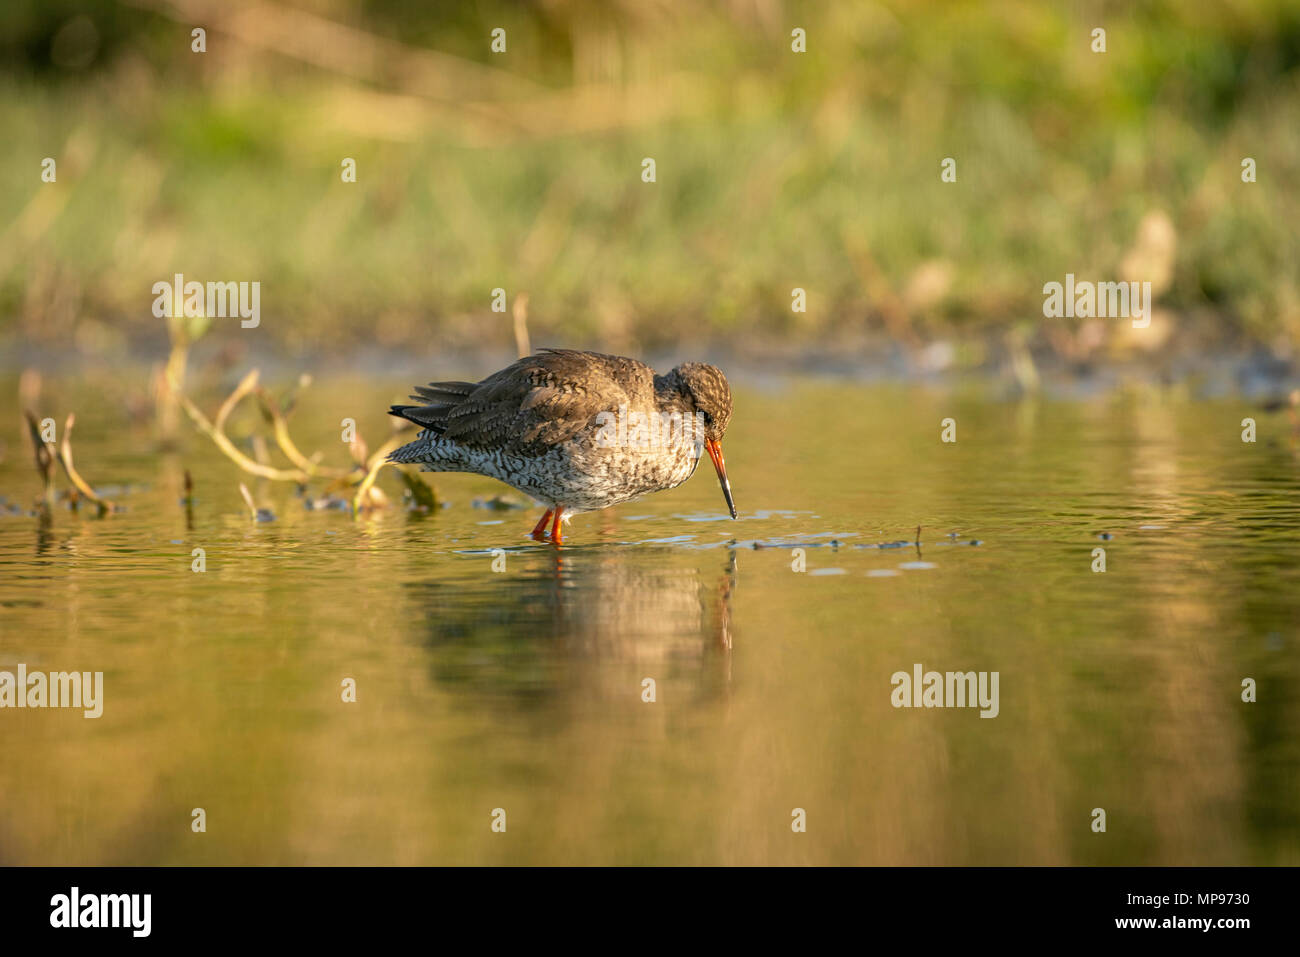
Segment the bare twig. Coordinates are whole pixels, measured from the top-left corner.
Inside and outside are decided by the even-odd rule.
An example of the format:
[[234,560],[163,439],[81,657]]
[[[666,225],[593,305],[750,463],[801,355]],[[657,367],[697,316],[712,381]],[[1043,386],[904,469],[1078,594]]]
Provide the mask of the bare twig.
[[74,467],[70,439],[71,432],[75,422],[75,415],[70,413],[66,420],[63,435],[59,445],[59,459],[66,475],[81,495],[95,503],[100,517],[108,513],[111,509],[111,505],[95,493],[91,486],[81,477]]
[[70,441],[71,432],[75,422],[75,414],[69,414],[66,420],[62,439],[57,447],[43,439],[38,421],[30,410],[24,411],[35,454],[36,465],[43,481],[42,509],[48,512],[53,506],[53,462],[57,460],[74,488],[72,501],[75,509],[78,494],[96,504],[98,516],[103,516],[111,511],[111,503],[100,497],[77,471],[74,464]]
[[529,335],[527,327],[527,316],[528,294],[521,293],[516,296],[512,309],[514,335],[519,358],[523,358],[532,354]]
[[[223,452],[243,470],[252,474],[278,481],[291,481],[302,484],[315,477],[359,480],[354,469],[324,467],[302,453],[291,438],[283,410],[267,390],[259,386],[259,370],[254,369],[245,376],[222,404],[214,421],[209,421],[197,407],[183,394],[177,393],[182,407],[199,428],[212,439]],[[257,398],[264,415],[271,425],[278,446],[295,467],[294,469],[279,469],[262,462],[251,459],[236,448],[225,432],[225,422],[239,402],[250,394]]]
[[[299,449],[290,436],[283,406],[265,389],[258,385],[258,370],[253,370],[245,376],[222,404],[214,421],[210,421],[194,403],[181,393],[176,392],[181,406],[202,432],[208,435],[223,453],[245,472],[259,477],[305,485],[313,478],[332,479],[331,488],[343,489],[353,485],[359,486],[352,499],[353,512],[386,505],[387,497],[374,484],[379,473],[387,463],[387,455],[403,443],[402,436],[395,435],[369,457],[366,444],[358,432],[348,448],[356,464],[350,468],[321,466],[315,456],[309,458]],[[275,468],[265,461],[265,443],[256,437],[256,459],[250,458],[236,447],[223,430],[226,421],[239,401],[250,394],[256,397],[267,420],[271,425],[278,446],[295,467],[290,469]],[[429,508],[436,506],[437,498],[431,486],[403,470],[403,480],[418,503]],[[300,388],[309,382],[305,377],[298,382]]]
[[259,369],[253,369],[242,378],[235,388],[222,404],[213,423],[214,429],[224,432],[226,421],[232,411],[242,398],[254,390],[257,386],[260,374]]
[[399,467],[399,463],[389,462],[387,458],[389,454],[402,444],[399,437],[394,436],[376,451],[365,464],[365,474],[352,501],[352,509],[354,516],[359,514],[363,507],[369,505],[367,498],[380,471],[387,466]]
[[41,437],[39,424],[33,413],[29,410],[25,410],[25,415],[34,450],[36,468],[41,476],[43,485],[42,506],[47,513],[52,507],[53,501],[52,468],[54,457],[54,451]]
[[250,516],[251,520],[256,521],[258,516],[258,511],[253,499],[245,483],[241,482],[239,485],[241,495],[250,512]]
[[186,522],[187,528],[193,528],[193,506],[194,502],[193,491],[193,483],[191,474],[188,468],[184,472],[184,497],[183,502],[186,512]]
[[370,507],[367,498],[371,493],[373,485],[380,471],[386,466],[398,467],[398,463],[389,462],[385,459],[380,459],[374,462],[366,474],[352,500],[352,511],[354,516],[359,514],[364,507]]
[[263,465],[249,458],[237,449],[225,433],[214,426],[189,398],[183,395],[178,395],[182,407],[203,433],[210,437],[222,452],[243,470],[252,474],[278,481],[291,481],[301,483],[308,481],[309,477],[306,473],[298,469],[285,470]]
[[403,444],[403,438],[400,434],[392,437],[373,454],[367,462],[365,475],[352,501],[353,516],[360,514],[363,508],[374,507],[375,503],[366,501],[368,496],[380,491],[372,486],[383,468],[389,466],[399,468],[401,477],[417,503],[431,511],[436,509],[438,501],[435,488],[430,484],[425,482],[400,463],[388,462],[388,455]]
[[321,466],[301,453],[290,437],[286,420],[279,406],[265,389],[260,387],[254,390],[266,416],[271,423],[277,443],[287,458],[296,466],[309,475],[334,478],[345,478],[352,474],[353,469],[340,469]]

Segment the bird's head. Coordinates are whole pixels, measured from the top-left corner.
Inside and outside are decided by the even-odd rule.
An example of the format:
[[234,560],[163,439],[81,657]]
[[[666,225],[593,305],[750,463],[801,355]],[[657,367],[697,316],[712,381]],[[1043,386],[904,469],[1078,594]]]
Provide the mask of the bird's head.
[[722,450],[721,441],[728,427],[732,411],[732,396],[726,377],[717,367],[704,363],[686,361],[672,370],[679,382],[682,395],[687,398],[703,427],[703,447],[708,453],[715,467],[732,519],[738,517],[733,501]]

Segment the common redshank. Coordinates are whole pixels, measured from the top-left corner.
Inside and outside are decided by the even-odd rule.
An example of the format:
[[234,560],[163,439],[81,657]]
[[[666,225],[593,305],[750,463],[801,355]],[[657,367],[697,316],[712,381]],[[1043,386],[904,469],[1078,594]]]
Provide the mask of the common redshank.
[[544,539],[549,521],[551,542],[562,543],[561,524],[580,512],[602,509],[682,484],[692,475],[703,452],[711,457],[732,519],[736,515],[721,445],[733,409],[730,390],[724,374],[711,364],[684,362],[663,376],[635,359],[574,350],[547,349],[514,363],[477,383],[450,381],[415,387],[416,405],[393,405],[389,411],[424,428],[416,440],[392,452],[389,461],[420,464],[423,471],[472,472],[496,478],[539,501],[547,510],[531,533],[535,539]]

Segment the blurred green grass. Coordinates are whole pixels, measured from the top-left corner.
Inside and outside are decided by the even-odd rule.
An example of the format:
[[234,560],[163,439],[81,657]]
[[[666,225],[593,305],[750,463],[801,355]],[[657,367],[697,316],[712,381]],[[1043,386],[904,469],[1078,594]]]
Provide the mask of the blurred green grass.
[[[1118,279],[1146,217],[1167,219],[1175,238],[1170,278],[1157,303],[1213,341],[1300,343],[1300,4],[1280,2],[801,4],[763,0],[718,4],[487,3],[431,9],[397,2],[204,3],[140,0],[141,6],[20,0],[0,14],[0,121],[10,141],[0,160],[0,336],[114,352],[164,330],[151,313],[153,282],[171,278],[262,282],[262,334],[286,347],[345,352],[360,343],[421,349],[510,342],[509,319],[490,312],[491,289],[528,293],[533,340],[634,349],[713,339],[829,344],[878,330],[910,344],[953,335],[1052,331],[1042,318],[1042,285],[1071,271],[1082,278]],[[190,25],[208,24],[208,53],[190,53]],[[492,27],[508,29],[507,54],[488,52]],[[40,183],[40,160],[58,160],[58,183]],[[808,53],[790,52],[790,29],[807,29]],[[341,158],[357,159],[358,183],[340,182]],[[942,158],[957,159],[958,183],[940,182]],[[792,288],[808,290],[807,314],[790,311]],[[1240,161],[1254,157],[1260,181],[1242,184]],[[1089,50],[1093,27],[1107,29],[1107,53]],[[656,159],[657,183],[641,182],[642,157]]]

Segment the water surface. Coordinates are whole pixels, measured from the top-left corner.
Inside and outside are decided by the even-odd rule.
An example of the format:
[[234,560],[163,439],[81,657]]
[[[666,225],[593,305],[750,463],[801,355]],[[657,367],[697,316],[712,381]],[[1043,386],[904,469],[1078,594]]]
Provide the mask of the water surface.
[[[159,453],[150,427],[132,426],[122,404],[74,380],[47,383],[39,415],[77,414],[76,463],[96,486],[115,485],[123,511],[100,520],[58,507],[46,522],[28,512],[40,489],[9,398],[0,491],[16,509],[0,513],[0,668],[103,671],[104,716],[52,710],[0,710],[0,863],[344,863],[1051,864],[1300,863],[1300,657],[1300,461],[1287,419],[1236,401],[1195,402],[1152,390],[1077,401],[1002,401],[977,393],[812,382],[742,383],[725,449],[741,519],[730,521],[708,464],[682,488],[573,521],[562,550],[525,538],[541,510],[490,510],[472,504],[507,490],[478,476],[436,476],[446,507],[424,516],[399,507],[364,517],[305,508],[290,486],[248,479],[187,424],[179,450]],[[320,382],[302,398],[291,424],[299,445],[345,463],[336,422],[354,416],[374,447],[382,439],[392,382]],[[1000,712],[892,707],[891,674],[924,669],[999,672]],[[250,523],[236,487],[242,478],[276,521]],[[192,515],[181,504],[185,468],[196,477]],[[1243,416],[1259,417],[1259,442],[1241,442]],[[944,417],[957,420],[957,442],[939,441]],[[191,831],[192,809],[206,810],[207,833]],[[1257,703],[1241,701],[1243,678],[1257,682]],[[1093,808],[1106,809],[1106,833],[1092,831]],[[380,482],[396,502],[401,488],[391,471]],[[791,831],[793,809],[805,810],[807,832]],[[205,550],[206,572],[191,571],[193,548]],[[356,681],[356,703],[340,700],[345,678]],[[491,830],[496,808],[505,810],[506,833]],[[232,434],[257,422],[235,416]]]

